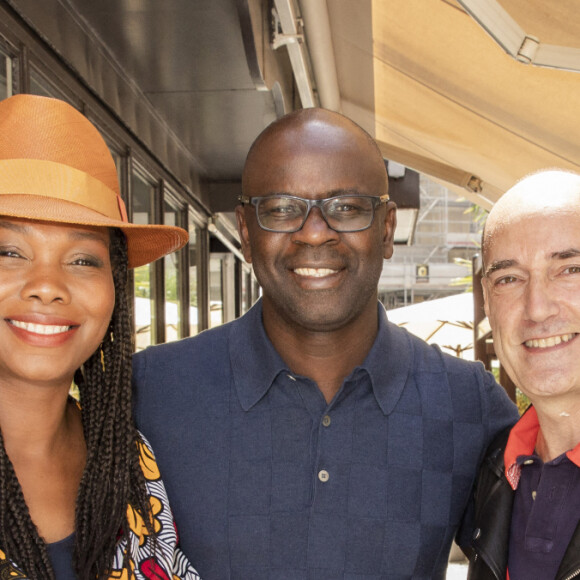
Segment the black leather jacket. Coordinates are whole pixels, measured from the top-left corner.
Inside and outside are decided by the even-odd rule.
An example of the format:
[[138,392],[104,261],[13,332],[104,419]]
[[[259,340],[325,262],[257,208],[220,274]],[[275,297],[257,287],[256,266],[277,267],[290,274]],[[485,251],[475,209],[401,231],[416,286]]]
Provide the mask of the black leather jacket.
[[[505,580],[508,561],[509,534],[514,493],[504,474],[504,452],[509,433],[509,429],[499,434],[488,448],[488,454],[481,467],[475,491],[475,509],[474,530],[471,549],[468,580]],[[558,571],[555,580],[580,579],[580,524],[579,524],[568,547]]]

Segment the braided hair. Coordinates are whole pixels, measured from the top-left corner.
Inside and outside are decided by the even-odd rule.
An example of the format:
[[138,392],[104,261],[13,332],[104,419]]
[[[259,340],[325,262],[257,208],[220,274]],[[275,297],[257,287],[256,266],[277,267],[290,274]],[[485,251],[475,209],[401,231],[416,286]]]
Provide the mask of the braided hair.
[[[79,387],[83,430],[87,448],[87,457],[77,496],[73,564],[79,580],[94,580],[105,576],[112,565],[118,538],[129,538],[130,529],[126,510],[129,504],[141,513],[146,526],[151,529],[151,511],[146,492],[144,476],[139,464],[137,443],[140,438],[132,420],[131,383],[132,328],[129,290],[127,286],[127,247],[125,237],[120,230],[112,229],[110,251],[115,291],[115,305],[109,328],[100,348],[91,356],[75,374],[75,382]],[[55,576],[48,555],[47,548],[32,520],[12,464],[6,452],[0,431],[0,546],[10,560],[16,563],[31,580],[54,580]]]

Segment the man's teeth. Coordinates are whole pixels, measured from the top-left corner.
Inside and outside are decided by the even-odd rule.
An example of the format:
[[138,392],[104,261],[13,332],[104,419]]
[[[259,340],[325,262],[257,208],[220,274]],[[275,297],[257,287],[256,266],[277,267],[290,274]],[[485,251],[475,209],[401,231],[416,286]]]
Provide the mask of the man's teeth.
[[29,332],[39,334],[46,335],[50,335],[62,333],[67,332],[70,328],[70,326],[66,326],[46,325],[42,324],[28,323],[20,321],[12,320],[11,323],[15,326],[19,328],[23,329]]
[[544,348],[555,346],[563,342],[567,342],[571,340],[575,336],[574,332],[569,334],[561,335],[552,337],[537,339],[533,339],[525,342],[525,347]]
[[330,275],[335,273],[338,271],[333,269],[325,268],[297,268],[293,271],[297,274],[303,276],[318,277],[322,277]]

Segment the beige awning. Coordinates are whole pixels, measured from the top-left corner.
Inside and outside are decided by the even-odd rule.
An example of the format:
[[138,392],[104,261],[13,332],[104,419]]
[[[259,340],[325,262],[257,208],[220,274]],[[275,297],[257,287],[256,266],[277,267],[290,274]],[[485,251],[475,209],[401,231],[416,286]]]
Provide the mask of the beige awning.
[[[523,64],[507,54],[475,20],[456,3],[439,0],[374,0],[372,6],[376,138],[392,159],[461,186],[471,183],[478,194],[494,202],[504,190],[529,172],[555,166],[580,171],[580,73]],[[546,2],[530,2],[526,5],[537,4],[536,17],[546,19]],[[579,25],[578,10],[573,9],[570,24]],[[563,26],[562,37],[570,34],[569,28]],[[572,10],[574,2],[562,2]],[[505,0],[504,5],[522,3]],[[580,38],[580,28],[576,28],[576,39]]]
[[527,64],[519,60],[536,62],[553,60],[580,69],[580,12],[577,0],[460,0],[342,0],[327,0],[332,33],[342,111],[374,133],[385,157],[430,175],[446,183],[453,190],[488,208],[508,188],[528,173],[548,167],[560,167],[580,171],[580,73]]

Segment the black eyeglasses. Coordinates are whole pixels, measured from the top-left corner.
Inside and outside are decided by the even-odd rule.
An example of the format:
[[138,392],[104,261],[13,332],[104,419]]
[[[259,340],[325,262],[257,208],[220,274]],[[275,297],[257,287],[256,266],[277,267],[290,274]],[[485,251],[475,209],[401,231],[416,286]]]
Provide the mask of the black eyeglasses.
[[324,199],[312,200],[284,194],[259,197],[252,197],[241,195],[237,199],[243,204],[250,203],[255,206],[258,223],[261,228],[267,231],[279,233],[292,233],[300,230],[306,221],[312,208],[317,206],[320,210],[323,218],[329,227],[338,232],[355,232],[364,230],[370,227],[374,218],[375,208],[389,200],[389,194],[378,196],[356,195],[342,195]]

